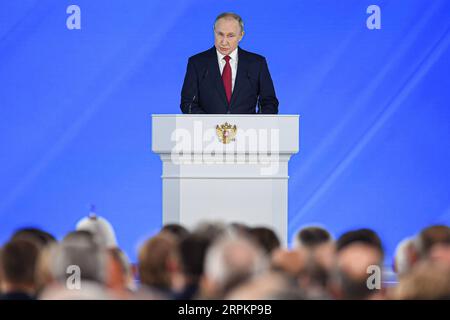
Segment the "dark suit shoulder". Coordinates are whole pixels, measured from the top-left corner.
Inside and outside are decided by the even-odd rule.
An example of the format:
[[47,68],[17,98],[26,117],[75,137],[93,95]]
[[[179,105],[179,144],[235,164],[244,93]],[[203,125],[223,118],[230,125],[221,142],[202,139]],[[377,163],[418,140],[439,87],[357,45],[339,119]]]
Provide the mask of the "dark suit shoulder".
[[199,61],[204,61],[204,60],[209,58],[213,54],[215,54],[215,49],[214,47],[207,50],[196,54],[190,57],[189,56],[189,60],[196,62]]
[[245,55],[247,59],[252,60],[256,60],[259,62],[264,61],[265,59],[265,57],[259,54],[244,50],[243,49],[239,47],[239,55]]

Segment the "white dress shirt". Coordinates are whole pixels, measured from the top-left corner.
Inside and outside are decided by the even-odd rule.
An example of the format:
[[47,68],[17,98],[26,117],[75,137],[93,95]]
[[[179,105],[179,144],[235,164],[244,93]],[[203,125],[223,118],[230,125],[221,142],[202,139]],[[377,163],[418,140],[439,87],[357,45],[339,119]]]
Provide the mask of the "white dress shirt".
[[[231,59],[229,61],[231,67],[232,77],[232,91],[234,90],[234,86],[237,72],[238,60],[238,48],[234,49],[229,55]],[[222,75],[223,70],[225,66],[226,62],[223,58],[226,56],[222,54],[217,50],[216,49],[218,59],[218,63],[220,68],[220,74]]]

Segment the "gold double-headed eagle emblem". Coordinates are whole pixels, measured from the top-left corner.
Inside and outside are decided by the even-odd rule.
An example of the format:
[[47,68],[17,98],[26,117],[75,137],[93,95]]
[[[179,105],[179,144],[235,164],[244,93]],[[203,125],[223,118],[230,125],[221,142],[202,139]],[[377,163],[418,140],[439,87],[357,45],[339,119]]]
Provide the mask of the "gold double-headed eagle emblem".
[[218,124],[216,127],[216,133],[219,139],[223,144],[227,144],[231,142],[231,141],[235,141],[235,137],[237,133],[237,129],[236,125],[232,125],[225,122],[225,123],[219,126]]

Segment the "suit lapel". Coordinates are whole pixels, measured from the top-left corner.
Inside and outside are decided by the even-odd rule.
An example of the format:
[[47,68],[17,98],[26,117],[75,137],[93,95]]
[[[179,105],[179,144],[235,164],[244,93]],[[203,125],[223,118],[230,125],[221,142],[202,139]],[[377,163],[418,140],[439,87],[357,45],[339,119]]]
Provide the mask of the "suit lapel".
[[211,50],[211,52],[209,60],[209,70],[211,70],[211,72],[216,89],[224,103],[228,105],[228,101],[227,100],[225,91],[220,72],[220,68],[218,64],[218,60],[217,56],[216,49],[214,46]]
[[247,73],[247,62],[245,54],[245,52],[238,47],[238,64],[234,87],[232,94],[230,105],[232,106],[233,104],[236,100],[243,83],[244,82],[246,81]]

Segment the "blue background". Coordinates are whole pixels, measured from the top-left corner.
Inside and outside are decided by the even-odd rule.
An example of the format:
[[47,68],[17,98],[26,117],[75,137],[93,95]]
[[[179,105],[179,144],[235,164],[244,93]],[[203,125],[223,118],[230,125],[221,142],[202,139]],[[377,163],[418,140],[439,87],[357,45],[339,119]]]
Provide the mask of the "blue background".
[[[290,162],[289,200],[289,233],[291,238],[302,225],[317,223],[324,225],[336,236],[349,229],[363,227],[373,228],[383,239],[389,262],[398,241],[433,223],[450,223],[450,33],[450,1],[444,0],[245,1],[81,0],[0,0],[0,243],[4,242],[16,228],[32,225],[46,229],[60,238],[88,213],[90,203],[96,204],[98,214],[110,220],[116,230],[119,243],[134,260],[137,246],[161,227],[161,167],[159,158],[151,152],[151,113],[179,113],[179,97],[188,57],[213,46],[212,23],[221,11],[235,11],[244,18],[246,32],[241,47],[266,56],[280,102],[280,114],[301,114],[300,151]],[[372,4],[381,6],[382,30],[370,30],[366,27],[367,7]],[[68,30],[66,7],[75,3],[81,7],[81,30]]]

